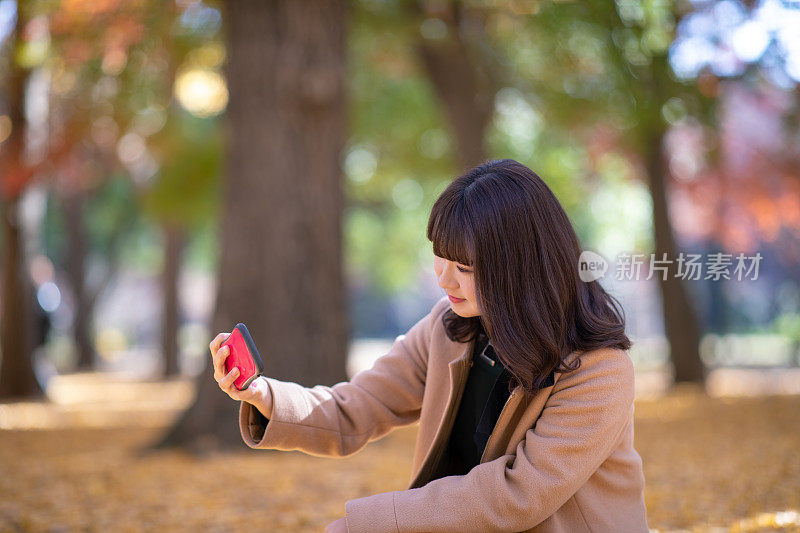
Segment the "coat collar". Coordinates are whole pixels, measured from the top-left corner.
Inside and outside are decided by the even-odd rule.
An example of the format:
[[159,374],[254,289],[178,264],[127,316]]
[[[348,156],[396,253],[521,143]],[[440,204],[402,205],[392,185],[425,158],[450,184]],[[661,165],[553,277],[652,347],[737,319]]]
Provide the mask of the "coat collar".
[[[468,376],[476,340],[473,339],[465,344],[447,339],[444,345],[445,358],[448,362],[449,378],[449,389],[447,399],[437,428],[430,447],[422,461],[420,467],[409,488],[419,487],[427,483],[438,464],[447,442]],[[507,416],[525,409],[531,400],[526,397],[521,386],[517,386],[511,393],[503,410]],[[554,385],[555,374],[551,374],[550,378],[542,386],[543,388]],[[484,451],[484,458],[492,443],[492,435]],[[507,420],[499,419],[495,428],[504,424],[508,424]]]
[[[454,341],[450,341],[449,346],[450,353],[448,355],[451,379],[454,375],[459,378],[459,381],[451,381],[451,386],[457,389],[465,384],[468,375],[470,364],[474,355],[474,349],[476,342],[475,337],[467,343],[461,343]],[[555,385],[555,370],[553,370],[542,383],[539,390]],[[511,395],[518,395],[523,391],[523,386],[516,386]]]

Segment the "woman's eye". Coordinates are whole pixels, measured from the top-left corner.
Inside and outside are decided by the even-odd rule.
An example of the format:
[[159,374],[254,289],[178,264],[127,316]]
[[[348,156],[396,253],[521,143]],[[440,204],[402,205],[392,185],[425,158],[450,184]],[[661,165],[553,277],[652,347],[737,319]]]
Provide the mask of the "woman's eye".
[[469,273],[471,271],[461,268],[463,267],[457,267],[457,269],[461,272],[465,273]]

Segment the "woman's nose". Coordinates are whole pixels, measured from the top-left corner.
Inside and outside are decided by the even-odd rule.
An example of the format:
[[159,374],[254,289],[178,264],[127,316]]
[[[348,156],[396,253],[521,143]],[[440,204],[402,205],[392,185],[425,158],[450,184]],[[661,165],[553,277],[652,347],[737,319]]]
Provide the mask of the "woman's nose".
[[441,273],[438,277],[438,284],[444,289],[453,289],[458,287],[457,283],[450,273],[448,268],[444,268]]

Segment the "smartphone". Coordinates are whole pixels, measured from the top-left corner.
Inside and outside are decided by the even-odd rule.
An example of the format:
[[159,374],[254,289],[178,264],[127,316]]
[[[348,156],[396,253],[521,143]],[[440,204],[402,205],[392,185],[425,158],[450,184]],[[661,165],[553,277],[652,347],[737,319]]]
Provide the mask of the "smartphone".
[[223,346],[229,346],[230,353],[225,361],[226,373],[229,373],[234,367],[238,367],[240,373],[234,382],[234,386],[239,390],[245,390],[253,380],[263,373],[263,364],[254,342],[246,326],[242,323],[238,323],[227,338],[220,345],[220,349]]

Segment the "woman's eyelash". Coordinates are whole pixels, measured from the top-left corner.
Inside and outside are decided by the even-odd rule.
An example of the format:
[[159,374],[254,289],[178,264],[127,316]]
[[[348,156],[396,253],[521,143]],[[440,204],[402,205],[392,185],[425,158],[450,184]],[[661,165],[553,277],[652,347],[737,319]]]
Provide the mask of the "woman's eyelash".
[[462,272],[466,273],[471,272],[471,271],[460,268],[462,267],[457,267],[457,269],[461,272]]

